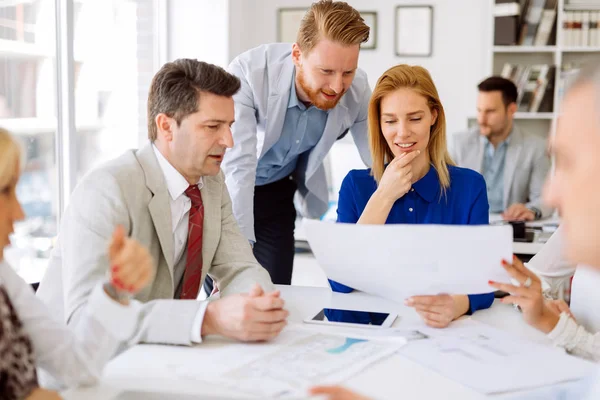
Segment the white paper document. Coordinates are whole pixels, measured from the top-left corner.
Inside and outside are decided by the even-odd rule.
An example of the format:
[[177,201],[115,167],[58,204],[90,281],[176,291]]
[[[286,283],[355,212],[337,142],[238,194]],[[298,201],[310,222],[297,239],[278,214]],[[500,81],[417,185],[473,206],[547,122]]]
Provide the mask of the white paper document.
[[420,335],[414,335],[409,344],[400,350],[399,354],[427,367],[451,379],[482,393],[489,394],[531,389],[584,378],[595,372],[595,364],[566,354],[563,350],[527,341],[477,321],[467,319],[453,322],[448,329],[417,328]]
[[[254,395],[261,399],[272,398],[282,398],[306,395],[308,387],[317,384],[333,384],[338,383],[363,370],[369,365],[396,352],[407,342],[403,339],[391,341],[324,333],[298,327],[289,327],[284,330],[280,336],[271,342],[244,344],[218,338],[206,339],[199,348],[175,348],[171,346],[136,346],[118,358],[119,363],[127,372],[121,370],[120,375],[141,375],[149,377],[173,377],[198,381],[205,385],[230,388],[237,392]],[[160,367],[156,366],[156,359],[161,360]],[[149,363],[142,362],[145,358]],[[154,368],[151,372],[147,368]]]
[[319,264],[324,270],[328,278],[358,290],[400,302],[412,295],[423,295],[444,293],[453,294],[469,294],[488,293],[495,290],[488,285],[489,280],[510,283],[510,278],[501,265],[501,260],[512,260],[512,226],[473,226],[400,224],[380,225],[367,225],[332,223],[310,220],[304,222],[308,242]]

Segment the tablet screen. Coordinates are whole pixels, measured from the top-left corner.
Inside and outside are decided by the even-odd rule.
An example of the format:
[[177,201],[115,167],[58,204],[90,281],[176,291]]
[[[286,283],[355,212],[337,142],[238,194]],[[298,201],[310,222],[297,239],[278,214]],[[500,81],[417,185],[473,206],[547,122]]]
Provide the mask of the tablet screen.
[[381,326],[389,315],[389,313],[383,313],[352,310],[347,310],[328,308],[324,308],[311,319],[314,321],[321,321],[338,322],[358,324],[369,325],[376,325]]

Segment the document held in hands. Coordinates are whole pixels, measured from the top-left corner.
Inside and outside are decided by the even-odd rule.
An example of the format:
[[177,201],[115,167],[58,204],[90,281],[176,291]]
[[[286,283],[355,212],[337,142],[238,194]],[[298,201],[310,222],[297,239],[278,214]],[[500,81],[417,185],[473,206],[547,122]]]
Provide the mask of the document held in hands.
[[304,220],[307,239],[319,264],[324,270],[328,278],[358,290],[400,302],[413,295],[452,294],[469,294],[488,293],[495,290],[488,285],[489,280],[510,283],[510,278],[501,265],[502,260],[512,261],[512,229],[509,225],[496,226],[417,225],[413,224],[367,225],[332,223],[311,220]]

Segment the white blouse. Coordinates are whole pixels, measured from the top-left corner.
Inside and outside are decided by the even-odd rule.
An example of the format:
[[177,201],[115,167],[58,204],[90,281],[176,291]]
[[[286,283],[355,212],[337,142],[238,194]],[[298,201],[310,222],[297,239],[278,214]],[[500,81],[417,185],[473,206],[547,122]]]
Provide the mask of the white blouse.
[[26,333],[31,340],[36,365],[42,374],[48,374],[61,385],[69,387],[94,383],[99,377],[105,364],[113,357],[121,344],[132,337],[138,324],[139,302],[132,301],[129,306],[124,306],[111,299],[104,291],[101,285],[95,287],[90,297],[87,312],[72,325],[68,327],[61,321],[53,318],[45,304],[37,298],[31,287],[5,262],[0,262],[0,283],[5,289]]
[[578,266],[573,279],[571,293],[571,311],[577,320],[577,322],[563,312],[558,323],[548,336],[556,346],[565,348],[568,352],[580,357],[592,360],[596,362],[600,362],[600,313],[597,306],[600,300],[600,272],[585,266]]
[[555,327],[548,335],[554,345],[565,349],[570,353],[580,357],[595,361],[600,361],[600,313],[597,306],[600,302],[600,271],[581,265],[576,268],[565,259],[563,249],[562,229],[560,227],[552,236],[537,255],[531,259],[527,266],[541,278],[545,285],[543,285],[554,298],[562,298],[563,290],[567,289],[570,282],[570,308],[577,321],[575,321],[565,313],[561,314],[559,321]]

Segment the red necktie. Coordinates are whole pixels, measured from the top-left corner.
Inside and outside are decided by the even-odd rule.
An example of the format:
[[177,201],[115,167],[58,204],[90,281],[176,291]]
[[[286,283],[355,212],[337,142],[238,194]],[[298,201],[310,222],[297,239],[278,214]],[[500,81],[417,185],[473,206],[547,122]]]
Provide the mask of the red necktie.
[[180,299],[196,299],[199,291],[202,274],[202,245],[203,229],[204,211],[201,193],[196,185],[191,185],[185,190],[185,195],[190,199],[192,203],[189,214],[187,250],[187,256],[182,289]]

